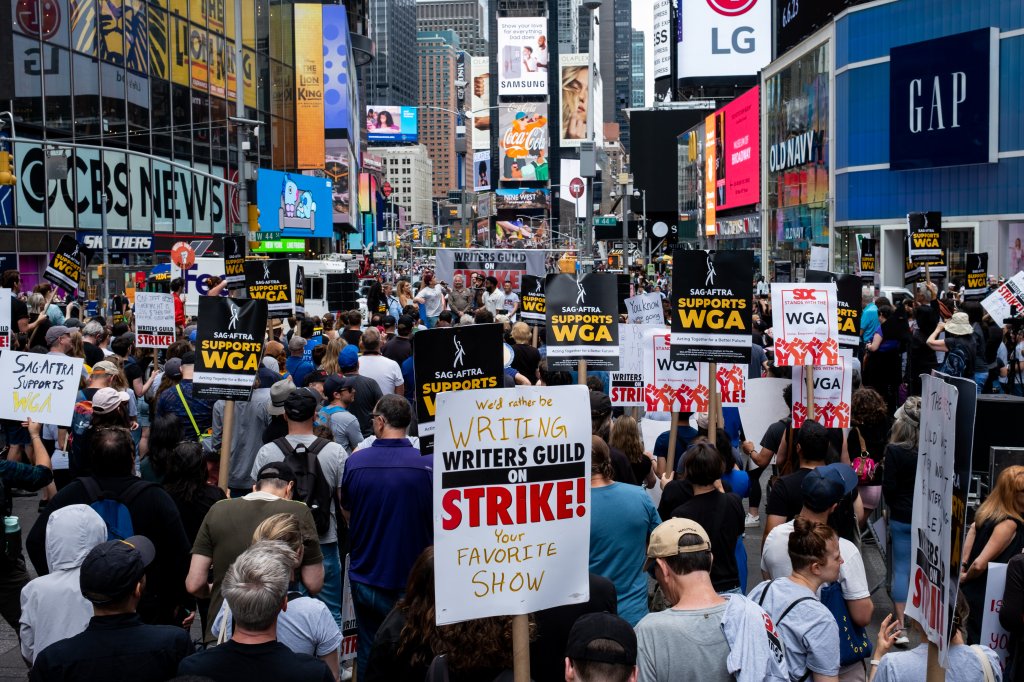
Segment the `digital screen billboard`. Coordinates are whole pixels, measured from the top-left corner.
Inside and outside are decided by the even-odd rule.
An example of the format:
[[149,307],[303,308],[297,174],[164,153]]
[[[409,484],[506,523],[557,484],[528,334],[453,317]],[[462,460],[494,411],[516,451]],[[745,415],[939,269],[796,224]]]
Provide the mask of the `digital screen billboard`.
[[772,8],[769,0],[721,0],[689,1],[677,0],[678,23],[677,44],[677,79],[755,75],[771,61],[772,41]]
[[490,149],[491,112],[486,110],[491,106],[490,87],[490,71],[487,57],[472,57],[470,64],[472,80],[472,89],[470,102],[472,111],[476,112],[471,120],[472,130],[472,147],[476,150]]
[[548,146],[548,120],[546,103],[526,102],[526,103],[501,104],[498,114],[498,139],[500,168],[496,169],[502,181],[549,181],[549,175],[547,158]]
[[547,95],[549,56],[546,33],[548,20],[544,17],[499,17],[497,21],[498,39],[498,95]]
[[367,140],[371,142],[417,142],[418,138],[417,116],[418,112],[415,107],[397,106],[368,106],[366,112]]
[[491,189],[491,159],[489,150],[474,152],[473,157],[473,180],[474,191],[482,191]]
[[756,204],[760,201],[759,108],[759,87],[754,87],[717,112],[721,129],[718,133],[721,147],[717,161],[718,171],[716,201],[716,209],[725,209]]
[[329,238],[333,236],[332,185],[329,179],[293,173],[286,173],[260,168],[257,174],[257,205],[260,212],[260,224],[262,231],[273,232],[280,231],[282,237],[318,237]]
[[348,26],[347,11],[344,5],[324,4],[322,8],[323,16],[323,35],[324,97],[325,113],[324,128],[329,129],[346,129],[348,139],[353,139],[353,120],[352,102],[355,101],[349,76],[350,49],[348,43],[348,31],[342,29]]
[[590,101],[589,54],[566,54],[560,56],[559,67],[561,100],[559,126],[561,147],[578,147],[586,137],[587,123],[591,108]]

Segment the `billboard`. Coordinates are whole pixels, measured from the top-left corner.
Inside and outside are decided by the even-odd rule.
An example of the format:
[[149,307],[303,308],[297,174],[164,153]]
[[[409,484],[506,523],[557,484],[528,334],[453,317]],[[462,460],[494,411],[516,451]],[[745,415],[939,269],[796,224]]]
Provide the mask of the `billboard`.
[[716,162],[717,177],[716,209],[725,209],[756,204],[760,201],[759,86],[756,86],[716,112],[720,128],[718,132],[720,145]]
[[578,147],[586,137],[588,116],[590,115],[590,89],[589,56],[585,54],[566,54],[560,56],[559,71],[561,87],[559,130],[560,134],[560,147]]
[[477,113],[471,118],[472,130],[472,148],[476,150],[490,149],[491,112],[485,110],[491,105],[490,86],[490,69],[487,57],[471,57],[472,90],[470,104],[470,109]]
[[350,49],[348,42],[348,23],[346,6],[339,4],[326,4],[321,7],[323,11],[324,93],[324,128],[333,130],[340,129],[346,130],[348,139],[354,139],[352,103],[354,100],[351,81],[349,77]]
[[677,75],[678,79],[754,75],[771,61],[771,21],[772,9],[770,0],[708,0],[700,2],[677,0],[677,10],[682,33],[678,36],[677,57]]
[[295,67],[295,88],[297,169],[323,168],[325,152],[324,121],[324,66],[322,40],[323,34],[322,5],[303,3],[294,5]]
[[671,5],[670,0],[654,0],[653,10],[654,14],[653,29],[653,78],[657,79],[670,76],[671,72]]
[[520,188],[503,188],[495,190],[497,210],[547,209],[548,205],[548,190],[544,189]]
[[[351,144],[350,140],[332,139],[326,141],[324,175],[332,181],[332,210],[334,223],[351,223],[351,151]],[[324,5],[325,10],[330,6]]]
[[473,181],[474,191],[482,191],[491,189],[491,165],[490,150],[476,151],[473,154]]
[[499,17],[497,21],[498,39],[498,67],[499,71],[498,96],[519,95],[547,95],[547,80],[549,56],[546,33],[547,27],[547,19],[543,17]]
[[547,157],[548,147],[548,108],[546,103],[540,102],[502,104],[498,110],[499,138],[500,179],[504,181],[548,181],[549,177]]
[[292,173],[286,173],[260,168],[257,175],[257,205],[260,212],[260,224],[262,231],[273,232],[280,231],[282,237],[318,237],[329,238],[333,236],[332,210],[332,183],[328,179]]
[[418,138],[417,116],[418,112],[415,107],[397,106],[368,106],[366,112],[367,140],[371,142],[417,142]]

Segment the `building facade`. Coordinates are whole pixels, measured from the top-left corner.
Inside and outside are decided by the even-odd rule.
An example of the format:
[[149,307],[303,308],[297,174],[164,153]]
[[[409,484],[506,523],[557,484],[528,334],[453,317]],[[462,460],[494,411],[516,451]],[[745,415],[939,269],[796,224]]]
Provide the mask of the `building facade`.
[[419,0],[416,5],[417,13],[417,31],[424,32],[452,30],[457,34],[461,48],[473,56],[482,57],[487,55],[488,37],[487,33],[486,6],[479,0]]
[[645,106],[646,98],[645,69],[645,36],[642,31],[632,30],[630,97],[629,108],[641,108]]
[[417,45],[413,39],[417,29],[417,12],[415,0],[370,0],[371,34],[376,51],[374,60],[364,68],[362,73],[365,83],[365,101],[368,106],[414,106],[418,100]]
[[440,199],[447,197],[447,192],[458,188],[458,159],[456,153],[456,138],[457,116],[451,113],[457,109],[456,75],[457,61],[459,57],[459,38],[453,31],[418,32],[417,37],[420,88],[419,137],[428,150],[433,163],[432,197]]
[[390,200],[394,205],[406,209],[406,223],[425,225],[434,224],[432,212],[432,160],[426,146],[422,144],[405,146],[375,147],[373,153],[382,158],[384,177],[393,189]]

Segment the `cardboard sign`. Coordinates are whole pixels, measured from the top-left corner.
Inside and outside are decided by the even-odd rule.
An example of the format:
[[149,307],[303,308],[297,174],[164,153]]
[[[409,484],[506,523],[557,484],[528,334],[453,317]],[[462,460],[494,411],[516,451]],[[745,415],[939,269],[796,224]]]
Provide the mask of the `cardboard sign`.
[[296,317],[305,317],[305,307],[304,303],[305,297],[305,279],[303,266],[297,266],[295,276],[294,299],[294,313]]
[[963,293],[964,297],[977,300],[983,298],[989,294],[987,266],[988,268],[988,253],[968,253],[966,257],[966,279]]
[[44,278],[69,292],[77,291],[83,268],[83,256],[81,244],[71,235],[64,235],[55,250],[53,256],[44,273]]
[[29,418],[36,422],[60,426],[70,426],[82,374],[83,359],[59,355],[42,355],[8,350],[0,354],[0,418],[21,422]]
[[620,370],[610,374],[610,398],[613,406],[624,407],[645,406],[643,365],[644,357],[644,339],[648,332],[665,334],[669,332],[663,325],[635,324],[625,324],[619,326],[620,338]]
[[[848,351],[841,351],[837,365],[813,366],[813,398],[815,409],[815,421],[827,428],[850,428],[852,380],[852,354]],[[792,409],[793,429],[799,429],[806,419],[808,411],[808,397],[806,393],[805,366],[795,366],[793,370]]]
[[140,348],[165,348],[171,345],[175,340],[174,307],[173,294],[138,292],[136,296],[135,309],[136,331],[136,345]]
[[589,601],[590,474],[591,434],[589,402],[586,386],[566,386],[446,392],[439,396],[433,462],[436,623],[440,625],[491,616],[524,614],[563,605]]
[[831,283],[804,284],[788,284],[772,283],[772,296],[775,360],[776,366],[825,365],[837,364],[838,359],[838,317],[837,286]]
[[1008,656],[1010,635],[1000,624],[999,615],[1005,590],[1007,563],[988,563],[984,608],[982,617],[981,636],[980,643],[991,648],[998,656],[1001,668],[1004,673]]
[[858,348],[861,342],[862,286],[860,278],[855,275],[837,275],[833,273],[814,270],[808,270],[806,279],[807,283],[830,282],[835,283],[837,287],[837,303],[839,343],[840,347]]
[[613,273],[591,273],[578,278],[562,274],[549,275],[545,282],[547,358],[549,369],[577,369],[579,359],[588,361],[588,370],[615,371],[619,370],[618,311],[617,280]]
[[828,254],[829,250],[827,246],[811,246],[808,270],[829,271],[828,260]]
[[6,349],[11,347],[11,328],[12,324],[11,317],[11,306],[13,293],[11,289],[0,288],[0,350]]
[[245,261],[245,236],[241,235],[223,235],[224,270],[227,282],[227,288],[232,291],[237,291],[245,289],[244,265]]
[[939,284],[948,275],[948,268],[945,261],[945,253],[940,251],[939,255],[929,262],[915,263],[910,259],[910,238],[908,235],[904,240],[904,283],[908,285],[919,282],[923,282],[927,273],[931,281]]
[[[671,354],[671,335],[654,332],[644,335],[644,407],[649,412],[707,412],[709,407],[710,389],[708,384],[709,364],[675,360]],[[746,399],[745,385],[747,365],[720,362],[717,366],[716,381],[723,405],[742,404]]]
[[630,298],[626,298],[624,302],[627,310],[628,322],[632,324],[647,325],[661,325],[665,324],[661,295],[657,293],[644,293]]
[[860,242],[860,276],[863,281],[873,283],[877,269],[876,259],[877,257],[877,240],[872,238],[863,238]]
[[247,290],[249,299],[266,300],[268,315],[272,318],[287,318],[293,314],[293,307],[289,271],[289,261],[285,259],[263,259],[259,260],[247,260],[244,265],[244,270]]
[[350,562],[350,555],[346,555],[343,588],[343,597],[341,614],[342,620],[341,630],[342,636],[339,659],[342,662],[356,659],[358,647],[358,634],[357,621],[351,592],[349,568]]
[[677,361],[750,363],[752,341],[753,251],[698,251],[677,249],[673,252],[672,321],[672,358]]
[[521,287],[519,295],[520,301],[519,315],[521,320],[532,326],[543,326],[546,319],[546,305],[544,287],[544,278],[531,275],[522,275],[520,279]]
[[459,391],[503,388],[504,381],[503,325],[489,324],[430,329],[413,334],[413,357],[416,388],[416,407],[421,454],[433,455],[437,395],[446,391]]
[[1001,285],[982,301],[982,305],[996,323],[1002,325],[1005,319],[1015,315],[1019,316],[1024,314],[1024,270],[1016,274]]
[[907,215],[909,245],[909,259],[911,263],[918,264],[931,263],[940,259],[943,254],[941,243],[941,212],[912,212]]
[[205,296],[199,299],[199,323],[197,333],[193,394],[196,398],[249,400],[262,357],[268,316],[266,302],[258,299],[239,299]]

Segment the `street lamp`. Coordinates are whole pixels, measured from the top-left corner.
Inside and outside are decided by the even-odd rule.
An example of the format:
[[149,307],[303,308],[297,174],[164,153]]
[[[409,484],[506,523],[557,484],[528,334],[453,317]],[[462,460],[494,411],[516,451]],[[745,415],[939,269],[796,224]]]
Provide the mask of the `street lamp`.
[[[588,104],[590,111],[587,116],[586,138],[588,142],[588,152],[592,157],[586,166],[592,173],[587,184],[586,194],[584,246],[585,250],[584,259],[593,259],[593,188],[595,176],[596,157],[594,115],[597,106],[596,97],[596,79],[595,44],[598,38],[596,27],[597,23],[596,11],[601,7],[601,0],[583,0],[582,5],[588,12],[588,19],[590,27],[590,39],[588,45]],[[581,168],[583,164],[583,157],[584,151],[581,146]]]
[[634,189],[632,194],[633,198],[642,200],[642,226],[638,229],[642,230],[641,237],[641,252],[644,259],[644,269],[649,263],[649,257],[647,250],[649,245],[646,226],[647,222],[646,207],[646,190]]

